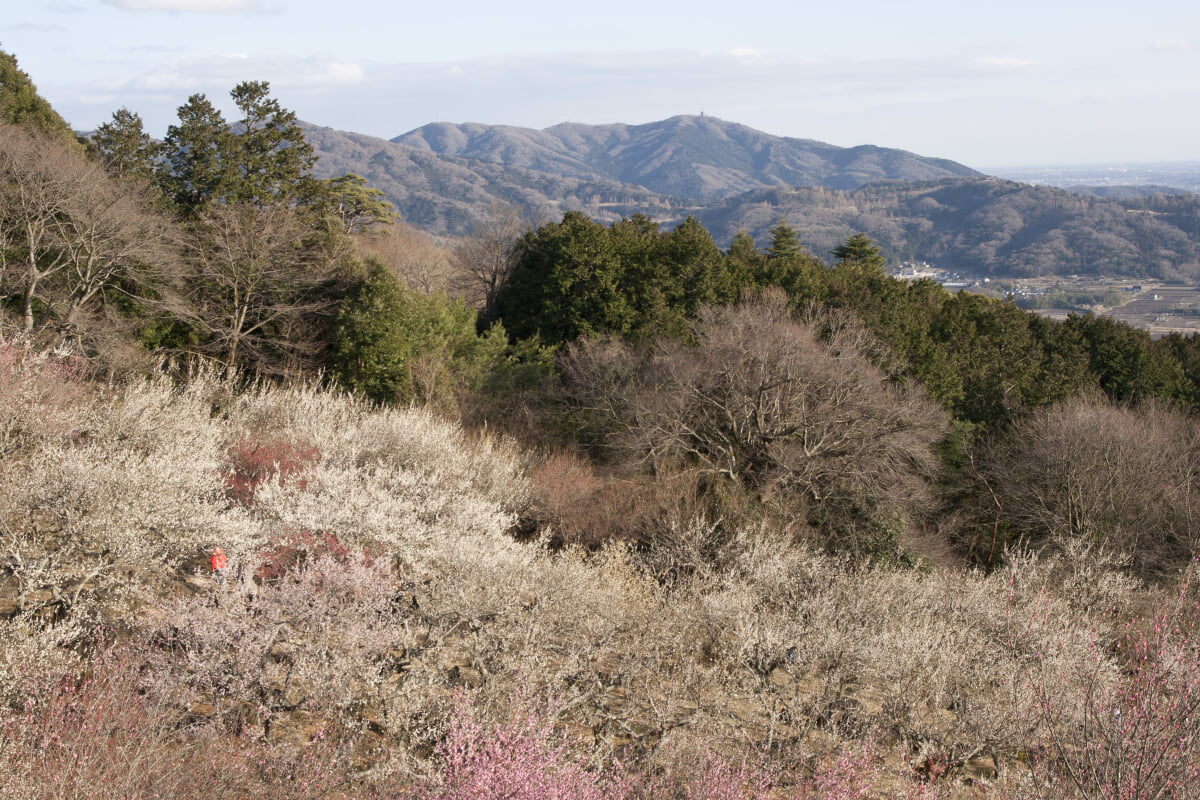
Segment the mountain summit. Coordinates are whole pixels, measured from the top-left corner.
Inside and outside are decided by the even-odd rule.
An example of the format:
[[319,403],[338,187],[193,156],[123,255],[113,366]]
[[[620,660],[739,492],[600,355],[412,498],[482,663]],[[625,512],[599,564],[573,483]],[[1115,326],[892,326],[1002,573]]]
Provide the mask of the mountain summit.
[[786,186],[820,186],[851,191],[867,183],[886,180],[906,181],[979,176],[978,172],[954,161],[922,157],[906,151],[867,145],[845,148],[811,140],[774,136],[749,127],[708,116],[682,116],[640,125],[563,123],[541,130],[499,125],[433,123],[391,139],[395,143],[444,155],[478,160],[587,180],[609,180],[638,185],[654,192],[708,204],[753,189]]

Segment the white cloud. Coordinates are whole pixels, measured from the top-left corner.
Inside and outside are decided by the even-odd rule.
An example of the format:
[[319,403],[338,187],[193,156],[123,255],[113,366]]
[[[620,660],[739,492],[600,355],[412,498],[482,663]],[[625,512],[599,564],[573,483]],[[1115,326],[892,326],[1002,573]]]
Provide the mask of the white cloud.
[[170,92],[185,94],[202,91],[223,95],[239,82],[246,80],[268,80],[273,89],[284,88],[315,89],[342,87],[360,82],[365,78],[365,72],[360,65],[324,54],[318,54],[306,57],[260,57],[234,52],[211,57],[178,59],[126,82],[118,89],[136,94]]
[[1164,51],[1171,51],[1186,50],[1192,48],[1192,42],[1187,40],[1155,40],[1150,49]]
[[168,11],[214,13],[233,13],[254,10],[261,6],[260,0],[102,0],[107,4],[128,11]]
[[753,58],[767,56],[768,52],[757,48],[749,47],[735,47],[724,51],[724,55],[738,57]]
[[24,22],[14,24],[9,26],[10,30],[19,31],[30,31],[43,33],[56,32],[64,32],[70,30],[66,26],[50,23],[41,23]]
[[980,57],[975,59],[975,63],[980,66],[989,68],[1013,70],[1020,70],[1027,69],[1034,66],[1036,62],[1030,59],[1014,57]]

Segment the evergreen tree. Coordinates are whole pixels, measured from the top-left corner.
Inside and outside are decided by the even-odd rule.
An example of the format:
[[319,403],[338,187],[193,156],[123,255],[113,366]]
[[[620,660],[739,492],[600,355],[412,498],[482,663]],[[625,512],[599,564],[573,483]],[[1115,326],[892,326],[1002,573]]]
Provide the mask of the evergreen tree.
[[263,205],[275,202],[291,203],[310,195],[313,190],[310,174],[317,157],[306,140],[293,111],[283,109],[277,100],[269,96],[269,83],[265,81],[247,81],[236,86],[230,94],[243,115],[237,126],[236,146],[233,153],[236,160],[237,178],[229,199]]
[[193,212],[208,202],[247,203],[261,207],[276,203],[291,205],[311,201],[319,193],[316,183],[309,175],[317,157],[305,139],[293,112],[283,109],[277,101],[269,96],[269,84],[264,81],[241,82],[230,93],[243,117],[232,127],[202,93],[194,95],[179,110],[179,123],[169,127],[165,142],[165,168],[162,178],[164,190],[182,210]]
[[340,384],[351,391],[357,391],[376,401],[393,402],[409,392],[409,363],[413,354],[408,328],[410,323],[409,294],[399,280],[379,262],[371,262],[367,276],[343,304],[335,328],[334,354],[336,374]]
[[385,199],[384,192],[369,185],[366,179],[356,174],[351,173],[342,176],[321,181],[320,194],[321,201],[340,222],[344,232],[350,234],[363,231],[375,225],[386,224],[399,219],[391,203]]
[[824,302],[826,293],[826,270],[824,264],[804,248],[796,231],[781,219],[771,230],[772,242],[766,253],[765,259],[760,262],[760,269],[753,282],[759,287],[778,286],[786,292],[794,305],[800,306],[809,301]]
[[109,173],[117,177],[147,182],[153,179],[161,151],[161,145],[153,140],[144,130],[142,118],[137,114],[123,107],[113,113],[112,120],[99,126],[89,141],[89,148],[102,162]]
[[668,306],[690,318],[701,304],[727,303],[736,299],[737,290],[727,264],[711,235],[694,216],[689,216],[671,232],[660,240],[654,257],[660,266]]
[[164,169],[160,176],[164,193],[183,211],[194,211],[206,203],[227,198],[231,194],[236,179],[234,134],[222,115],[203,94],[194,94],[178,110],[179,124],[169,126],[164,143]]
[[497,296],[497,314],[512,337],[525,338],[538,334],[546,344],[557,344],[580,336],[601,333],[628,334],[634,320],[634,313],[625,291],[622,262],[605,227],[579,212],[568,212],[560,223],[548,224],[526,234],[518,245],[519,258]]
[[772,242],[767,251],[767,258],[777,260],[795,259],[807,255],[797,233],[785,220],[781,219],[770,231]]
[[765,265],[765,256],[759,252],[752,236],[746,230],[741,230],[736,234],[726,255],[727,267],[730,277],[737,289],[755,284]]
[[443,294],[429,296],[410,290],[379,261],[371,261],[366,277],[344,302],[334,330],[334,368],[341,385],[377,401],[389,403],[417,401],[437,406],[450,413],[455,412],[456,395],[483,382],[503,359],[507,338],[502,328],[497,327],[482,336],[476,336],[476,312]]
[[843,244],[836,247],[832,250],[832,254],[837,260],[837,266],[843,266],[856,265],[863,268],[882,272],[886,266],[886,259],[882,256],[880,248],[876,246],[872,239],[864,233],[856,233],[847,239]]
[[1087,352],[1092,373],[1099,379],[1100,386],[1111,399],[1122,402],[1154,397],[1170,401],[1186,400],[1188,381],[1181,364],[1163,349],[1154,347],[1149,333],[1109,318],[1089,314],[1084,316],[1072,315],[1063,323],[1067,330],[1078,333]]
[[15,125],[30,126],[70,141],[75,141],[75,136],[70,126],[39,93],[27,73],[20,69],[16,57],[0,49],[0,121]]

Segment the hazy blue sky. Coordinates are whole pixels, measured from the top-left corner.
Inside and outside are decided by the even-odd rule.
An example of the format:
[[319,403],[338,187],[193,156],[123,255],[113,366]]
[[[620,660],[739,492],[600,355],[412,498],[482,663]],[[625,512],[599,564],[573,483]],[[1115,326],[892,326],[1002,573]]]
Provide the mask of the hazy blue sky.
[[389,138],[431,121],[496,123],[542,128],[562,121],[639,123],[700,111],[774,133],[846,146],[869,143],[947,157],[981,168],[1016,165],[1200,160],[1200,3],[1195,0],[1003,0],[821,0],[766,0],[601,2],[460,0],[448,3],[368,0],[0,0],[0,48],[13,54],[59,111],[78,129],[92,129],[122,105],[140,113],[152,134],[161,136],[189,94],[203,92],[229,112],[228,91],[241,80],[266,79],[279,101],[309,122]]

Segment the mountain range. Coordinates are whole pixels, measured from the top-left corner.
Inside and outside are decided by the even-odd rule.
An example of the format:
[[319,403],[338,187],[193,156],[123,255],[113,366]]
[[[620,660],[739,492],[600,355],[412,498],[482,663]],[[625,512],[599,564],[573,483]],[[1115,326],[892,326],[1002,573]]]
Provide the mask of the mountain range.
[[677,116],[658,122],[640,125],[613,124],[594,126],[567,122],[540,131],[516,127],[439,123],[427,125],[390,140],[396,143],[441,154],[460,157],[591,180],[611,180],[641,186],[660,194],[687,198],[699,204],[712,203],[746,191],[775,186],[815,186],[851,190],[868,183],[885,180],[912,180],[976,176],[981,173],[949,160],[925,158],[905,151],[867,145],[844,148],[816,141],[775,136],[742,125],[707,116]]
[[[975,274],[999,276],[1092,273],[1191,279],[1200,276],[1200,198],[1164,188],[1164,193],[1068,190],[989,177],[960,163],[871,145],[844,148],[812,140],[776,136],[704,115],[676,117],[644,125],[563,123],[541,130],[499,125],[431,123],[389,140],[305,124],[305,135],[318,153],[317,178],[355,172],[383,191],[406,221],[436,235],[464,236],[499,204],[518,206],[533,223],[559,220],[565,211],[578,210],[604,222],[641,212],[668,226],[695,214],[725,247],[739,229],[749,231],[761,244],[777,221],[787,219],[814,253],[824,256],[848,236],[861,230],[876,240],[890,259],[938,262],[939,266]],[[1159,206],[1167,193],[1174,194],[1168,210]]]
[[850,190],[875,181],[906,181],[981,174],[950,160],[925,158],[905,151],[872,146],[842,148],[816,141],[779,137],[708,116],[680,116],[644,125],[589,125],[566,123],[542,130],[505,126],[435,123],[387,140],[305,124],[305,135],[319,155],[317,177],[328,177],[355,171],[384,192],[406,220],[437,234],[464,234],[495,202],[519,205],[534,219],[556,218],[568,210],[580,210],[605,220],[639,212],[668,221],[733,196],[756,189],[802,185]]

